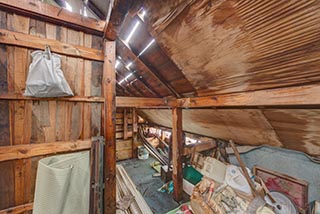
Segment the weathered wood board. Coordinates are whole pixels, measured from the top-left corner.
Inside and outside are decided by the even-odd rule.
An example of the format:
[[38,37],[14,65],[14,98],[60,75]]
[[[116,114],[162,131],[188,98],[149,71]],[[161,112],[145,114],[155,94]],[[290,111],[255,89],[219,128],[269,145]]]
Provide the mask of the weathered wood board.
[[[54,100],[47,101],[19,100],[0,100],[0,146],[5,146],[27,144],[35,144],[89,139],[93,136],[98,136],[103,134],[101,131],[101,111],[102,103],[71,102]],[[0,162],[0,210],[32,202],[33,198],[35,183],[35,179],[38,161],[41,157],[28,158],[20,160],[12,160],[4,162]],[[97,49],[101,51],[102,38],[79,31],[75,31],[62,26],[58,26],[12,13],[0,11],[0,28],[8,30],[12,32],[17,32],[32,35],[37,37],[57,40],[68,44]],[[25,83],[31,58],[30,54],[34,49],[1,44],[0,47],[0,94],[22,94],[25,88]],[[93,61],[81,58],[61,55],[61,66],[66,79],[75,95],[82,96],[101,96],[102,66],[104,62]]]

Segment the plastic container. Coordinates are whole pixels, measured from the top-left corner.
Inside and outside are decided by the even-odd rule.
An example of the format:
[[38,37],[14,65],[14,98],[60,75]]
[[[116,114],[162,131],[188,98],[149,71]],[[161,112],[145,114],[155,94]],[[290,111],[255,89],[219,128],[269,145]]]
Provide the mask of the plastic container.
[[143,160],[145,160],[149,158],[149,153],[145,147],[143,146],[138,146],[138,150],[137,151],[138,155],[138,159]]

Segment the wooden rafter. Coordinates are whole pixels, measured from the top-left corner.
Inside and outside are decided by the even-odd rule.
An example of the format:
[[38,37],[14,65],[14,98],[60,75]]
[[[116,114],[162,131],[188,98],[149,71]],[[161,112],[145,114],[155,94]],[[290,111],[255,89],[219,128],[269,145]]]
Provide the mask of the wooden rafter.
[[139,56],[135,54],[127,44],[119,38],[118,40],[121,45],[126,48],[126,52],[129,56],[129,57],[133,59],[133,62],[139,63],[143,68],[145,70],[153,77],[159,82],[174,96],[178,98],[182,97],[181,96],[163,77],[160,73],[155,70],[155,68],[151,68],[151,67],[146,65],[139,57]]
[[[145,95],[139,91],[137,91],[136,87],[134,87],[129,83],[131,82],[125,82],[121,84],[119,83],[122,79],[126,78],[118,71],[116,76],[117,80],[117,84],[118,84],[123,88],[126,90],[128,90],[133,96],[142,97]],[[143,87],[145,87],[145,85],[143,85],[144,84],[140,82],[140,85],[141,83]]]
[[[141,77],[135,72],[130,71],[126,66],[124,66],[124,68],[126,71],[131,73],[132,72],[134,77],[140,82],[144,85],[145,88],[155,96],[157,97],[161,97],[159,93],[154,90],[150,85],[150,84],[146,82],[143,78],[139,78]],[[124,65],[126,64],[122,61],[123,60],[117,59],[123,63],[123,65]],[[143,94],[142,95],[143,97]]]

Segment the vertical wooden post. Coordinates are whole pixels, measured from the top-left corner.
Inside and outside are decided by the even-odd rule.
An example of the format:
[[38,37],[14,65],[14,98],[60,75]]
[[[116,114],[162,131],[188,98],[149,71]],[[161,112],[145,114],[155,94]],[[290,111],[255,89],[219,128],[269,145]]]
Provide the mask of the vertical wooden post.
[[132,149],[132,156],[133,158],[137,158],[137,152],[138,136],[137,137],[138,129],[138,121],[136,108],[133,108],[132,111],[132,115],[133,131],[132,129],[133,133],[132,140],[133,138],[132,144],[133,142]]
[[183,145],[184,141],[183,137],[182,124],[182,109],[180,108],[173,108],[172,111],[172,153],[173,175],[172,175],[174,186],[174,191],[173,196],[176,201],[180,201],[182,196],[183,186],[183,174],[182,163]]
[[105,41],[104,42],[104,55],[103,78],[103,96],[105,97],[104,108],[104,117],[102,121],[104,124],[105,150],[104,153],[104,180],[105,184],[104,195],[104,214],[116,214],[116,154],[115,131],[116,108],[115,97],[116,93],[115,88],[116,84],[115,73],[115,42]]
[[124,108],[123,115],[123,139],[126,140],[128,139],[128,109],[126,108]]

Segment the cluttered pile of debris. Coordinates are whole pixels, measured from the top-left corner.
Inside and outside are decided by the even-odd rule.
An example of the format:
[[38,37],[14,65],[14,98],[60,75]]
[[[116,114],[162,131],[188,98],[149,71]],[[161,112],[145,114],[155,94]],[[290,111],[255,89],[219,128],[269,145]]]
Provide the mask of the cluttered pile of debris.
[[194,153],[191,158],[191,166],[203,176],[199,182],[190,189],[185,187],[185,180],[184,183],[184,190],[190,194],[190,202],[181,206],[177,209],[168,213],[175,213],[218,214],[290,214],[307,213],[308,207],[307,196],[308,198],[308,183],[306,182],[259,167],[255,167],[253,171],[247,168],[241,159],[236,147],[232,141],[230,144],[238,161],[240,167],[227,163],[221,161],[211,156],[206,156],[200,153]]

